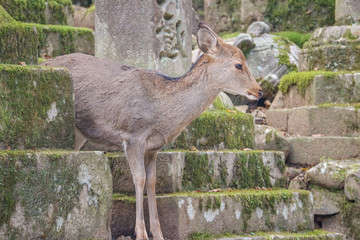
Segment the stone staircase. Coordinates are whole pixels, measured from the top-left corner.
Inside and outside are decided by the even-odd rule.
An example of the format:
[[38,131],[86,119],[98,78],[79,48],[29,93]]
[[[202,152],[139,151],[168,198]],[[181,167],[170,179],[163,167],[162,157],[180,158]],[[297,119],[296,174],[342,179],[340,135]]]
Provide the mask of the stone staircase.
[[[298,169],[302,166],[301,174],[293,178],[290,183],[290,189],[307,189],[313,193],[314,201],[315,226],[320,227],[326,230],[338,231],[346,235],[346,239],[360,239],[360,232],[358,226],[360,222],[358,211],[360,200],[355,194],[360,190],[358,182],[354,184],[349,184],[360,170],[360,117],[359,113],[360,103],[359,93],[360,89],[360,70],[359,66],[360,54],[358,50],[360,46],[359,26],[354,26],[347,26],[329,27],[316,30],[300,55],[300,69],[304,72],[291,73],[283,77],[279,86],[280,90],[266,115],[267,124],[285,132],[290,146],[290,153],[287,159],[287,164]],[[350,190],[352,194],[347,194]]]
[[[75,52],[93,53],[75,47],[84,38],[93,43],[92,32],[70,27],[58,27],[16,22],[0,7],[0,21],[0,32],[6,32],[1,36],[0,49],[4,53],[0,58],[0,72],[0,239],[108,239],[134,235],[135,215],[135,201],[131,176],[125,157],[120,153],[105,153],[98,151],[71,151],[74,137],[74,109],[71,79],[66,69],[11,65],[20,62],[35,65],[43,54],[53,55]],[[157,197],[160,220],[165,238],[173,239],[346,239],[342,234],[315,230],[314,215],[315,180],[309,191],[300,189],[287,190],[287,175],[284,152],[254,150],[255,127],[253,118],[249,115],[220,107],[213,111],[206,112],[185,129],[178,139],[166,147],[166,151],[159,153],[157,161]],[[359,140],[354,129],[352,137],[328,137],[346,139],[347,143],[339,141],[347,158],[358,156]],[[317,146],[314,142],[327,137],[317,138],[307,136],[312,139],[305,147],[295,143],[298,137],[290,141],[291,151],[288,159],[299,159],[296,155],[311,146]],[[357,219],[348,213],[359,211],[353,202],[344,204],[341,221],[346,218],[356,227]],[[323,227],[332,224],[323,213],[321,221]],[[320,151],[319,147],[306,156],[311,156]],[[318,163],[319,159],[315,155],[311,164]],[[353,121],[353,114],[349,109],[349,121]],[[318,146],[328,145],[321,141]],[[295,146],[302,147],[297,152]],[[6,46],[1,42],[12,43]],[[286,116],[286,127],[289,124]]]

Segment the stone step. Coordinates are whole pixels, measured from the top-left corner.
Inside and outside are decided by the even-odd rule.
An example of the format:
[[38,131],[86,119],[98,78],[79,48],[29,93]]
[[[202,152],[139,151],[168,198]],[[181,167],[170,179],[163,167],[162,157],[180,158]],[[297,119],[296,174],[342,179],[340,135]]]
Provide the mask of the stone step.
[[[191,240],[210,239],[215,240],[268,240],[272,239],[277,240],[281,239],[286,240],[344,240],[346,239],[344,235],[340,233],[329,232],[318,229],[311,231],[304,231],[295,233],[293,232],[257,232],[250,234],[236,235],[234,234],[227,234],[227,236],[213,236],[210,234],[193,234],[190,239]],[[230,237],[229,235],[234,235]]]
[[360,158],[360,137],[333,137],[328,136],[324,137],[288,137],[291,151],[287,160],[287,163],[295,164],[310,165],[315,165],[319,163],[322,158],[328,158],[341,160],[344,159]]
[[[181,193],[159,196],[157,198],[157,202],[161,227],[165,238],[170,239],[186,239],[191,233],[200,232],[206,232],[212,234],[216,234],[232,232],[238,234],[260,231],[294,231],[311,230],[314,228],[312,203],[312,196],[310,192],[301,190],[293,191],[278,189],[280,190],[243,190],[209,193]],[[115,195],[113,203],[112,218],[111,225],[112,237],[116,239],[120,236],[133,236],[135,223],[135,201],[134,197],[126,197],[119,195]],[[148,216],[147,203],[145,203],[145,220],[148,228]]]
[[327,104],[322,106],[299,107],[288,109],[271,109],[266,112],[266,123],[269,125],[286,132],[303,136],[311,136],[315,134],[321,134],[327,136],[360,136],[360,111],[358,111],[359,104],[352,106]]
[[310,72],[293,72],[283,76],[280,82],[279,89],[280,90],[277,94],[270,108],[275,109],[291,108],[296,107],[320,105],[326,103],[349,103],[360,102],[360,71],[356,72],[337,72],[315,71]]
[[13,18],[17,21],[23,22],[27,22],[43,24],[51,24],[70,25],[74,25],[74,16],[72,4],[70,0],[61,1],[57,0],[52,2],[39,1],[35,2],[24,0],[18,0],[16,1],[1,1],[2,6],[9,14]]
[[64,239],[110,239],[109,223],[110,219],[112,193],[111,174],[108,160],[102,152],[48,151],[33,151],[0,151],[0,239],[56,239],[60,237]]
[[[215,152],[211,151],[205,152],[177,151],[172,152],[159,152],[157,160],[157,183],[156,188],[158,193],[169,193],[181,191],[206,190],[220,188],[235,188],[276,187],[286,187],[285,164],[284,153],[271,151],[235,151]],[[127,193],[134,193],[134,188],[130,171],[126,158],[123,154],[110,153],[106,154],[110,161],[113,176],[114,192]]]
[[[0,56],[0,63],[13,64],[17,64],[20,62],[24,62],[27,64],[38,64],[38,57],[43,58],[45,55],[53,57],[76,52],[87,54],[94,55],[94,35],[92,29],[55,25],[44,25],[32,23],[23,23],[14,21],[0,5],[0,52],[2,53]],[[5,22],[1,20],[5,18]]]
[[72,80],[67,70],[62,68],[55,68],[31,66],[11,65],[4,65],[0,64],[0,149],[8,149],[56,148],[69,149],[73,147],[74,137],[74,110]]

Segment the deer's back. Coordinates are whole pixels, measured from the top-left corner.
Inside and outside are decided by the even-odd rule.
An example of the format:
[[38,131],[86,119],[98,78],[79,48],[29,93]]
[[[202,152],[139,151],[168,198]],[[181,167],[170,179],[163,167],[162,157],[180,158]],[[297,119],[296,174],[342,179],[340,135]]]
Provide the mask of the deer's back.
[[96,142],[100,142],[106,145],[121,145],[122,140],[127,134],[131,134],[135,131],[139,131],[155,120],[156,110],[156,94],[154,94],[152,87],[156,78],[156,73],[142,69],[138,69],[120,64],[112,61],[78,53],[62,56],[48,61],[42,65],[57,67],[64,67],[68,68],[73,79],[75,101],[76,127],[88,138]]

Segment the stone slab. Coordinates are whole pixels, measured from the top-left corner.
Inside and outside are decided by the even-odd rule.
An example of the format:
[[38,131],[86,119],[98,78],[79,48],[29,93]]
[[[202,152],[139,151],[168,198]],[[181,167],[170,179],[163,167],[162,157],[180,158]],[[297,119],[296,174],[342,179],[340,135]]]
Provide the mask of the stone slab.
[[[288,109],[271,109],[266,112],[266,116],[267,124],[289,133],[304,136],[311,136],[315,134],[321,134],[327,136],[360,136],[360,131],[359,127],[360,123],[357,116],[358,112],[356,108],[352,106],[344,106],[328,105],[323,107],[311,106],[299,107]],[[285,117],[286,113],[288,113],[288,118]]]
[[[290,87],[286,93],[279,91],[276,96],[270,108],[271,109],[278,109],[319,105],[327,103],[353,103],[360,102],[360,94],[359,96],[360,88],[360,73],[334,73],[326,72],[326,74],[319,72],[319,75],[315,75],[309,85],[304,90],[304,95],[297,88],[296,83]],[[302,73],[298,73],[299,82],[301,82],[301,78],[303,78]]]
[[316,229],[318,230],[302,232],[294,233],[289,232],[275,233],[257,233],[249,234],[245,236],[232,237],[224,238],[216,238],[216,240],[278,240],[282,239],[287,240],[346,240],[345,236],[343,234],[339,233],[328,232],[320,230]]
[[69,149],[73,147],[74,139],[74,126],[75,118],[74,109],[72,80],[67,70],[62,68],[55,68],[32,66],[10,65],[0,65],[0,149],[22,149],[45,148],[56,148]]
[[336,191],[338,192],[328,190],[328,189],[317,186],[311,184],[309,187],[309,191],[311,191],[313,195],[314,201],[314,207],[313,205],[315,215],[326,216],[337,214],[341,211],[341,203],[343,200],[343,193],[340,191]]
[[96,56],[111,59],[127,65],[149,69],[155,69],[167,75],[174,77],[180,76],[189,70],[191,66],[191,14],[192,4],[190,0],[178,1],[173,0],[167,1],[150,1],[134,0],[129,5],[127,0],[97,0],[95,12],[96,46]]
[[286,162],[293,164],[312,165],[318,164],[322,158],[328,158],[341,160],[343,159],[360,158],[360,137],[326,137],[289,137],[290,148],[291,150],[290,154]]
[[[312,203],[312,196],[310,192],[306,191],[270,190],[245,190],[238,191],[211,193],[180,193],[173,195],[158,196],[157,201],[159,213],[160,224],[165,238],[172,239],[186,239],[191,233],[198,232],[205,232],[213,234],[226,233],[232,232],[237,234],[254,232],[259,231],[293,231],[310,230],[314,228]],[[112,231],[112,237],[116,238],[122,235],[127,236],[134,234],[135,216],[135,201],[128,198],[119,197],[114,199],[113,206],[113,211],[111,227]],[[145,204],[146,222],[148,227],[147,216],[147,204]]]
[[285,136],[274,128],[266,125],[260,125],[256,124],[255,127],[255,149],[262,150],[267,150],[280,151],[284,152],[287,157],[290,152],[290,146]]
[[266,111],[266,124],[275,128],[278,130],[283,131],[287,131],[288,127],[288,120],[289,110],[287,109],[268,109],[270,110]]
[[335,11],[335,18],[337,25],[355,25],[360,23],[360,2],[356,0],[336,0]]
[[[156,188],[158,193],[169,193],[181,191],[207,190],[219,188],[237,188],[274,187],[286,187],[285,164],[285,158],[283,152],[265,151],[253,151],[199,152],[182,151],[180,152],[159,152],[157,160],[157,183]],[[127,161],[124,155],[120,154],[108,153],[107,156],[110,160],[113,177],[114,192],[129,193],[134,193],[134,188],[130,171]]]
[[112,179],[108,159],[100,152],[77,152],[55,151],[0,151],[0,239],[107,239],[111,238],[110,226],[112,191]]

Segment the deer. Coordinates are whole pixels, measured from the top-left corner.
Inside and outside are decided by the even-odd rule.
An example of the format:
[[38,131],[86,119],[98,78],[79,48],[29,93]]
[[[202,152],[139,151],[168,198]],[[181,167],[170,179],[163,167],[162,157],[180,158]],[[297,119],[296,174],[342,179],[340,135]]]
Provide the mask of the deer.
[[44,66],[67,67],[73,79],[75,102],[75,150],[79,150],[86,140],[98,145],[118,149],[123,149],[130,167],[136,194],[136,216],[135,231],[136,239],[149,239],[145,226],[143,204],[145,185],[147,190],[150,224],[150,231],[154,239],[164,239],[160,225],[155,193],[156,175],[156,159],[158,151],[162,149],[164,145],[175,139],[185,127],[207,109],[221,91],[237,95],[242,95],[252,100],[257,100],[262,97],[262,90],[245,63],[245,57],[241,50],[234,46],[227,44],[208,26],[201,21],[198,26],[197,39],[198,46],[203,53],[189,71],[182,76],[177,78],[169,77],[155,70],[150,70],[132,67],[109,60],[78,53],[57,57],[46,62]]

